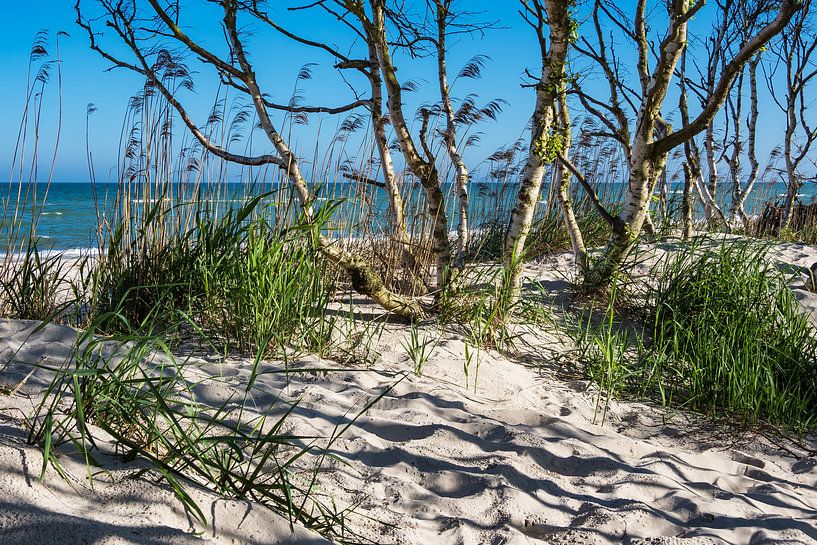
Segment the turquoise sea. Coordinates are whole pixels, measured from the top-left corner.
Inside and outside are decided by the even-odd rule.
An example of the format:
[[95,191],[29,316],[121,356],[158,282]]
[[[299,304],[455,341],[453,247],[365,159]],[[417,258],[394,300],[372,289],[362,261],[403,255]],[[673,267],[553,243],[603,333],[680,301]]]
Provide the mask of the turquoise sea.
[[[9,224],[14,217],[15,203],[30,203],[34,194],[41,203],[47,188],[48,192],[40,215],[37,232],[40,247],[47,250],[74,251],[96,246],[98,214],[104,211],[109,215],[116,203],[117,184],[89,183],[13,184],[0,186],[0,208],[5,210],[0,226],[0,242],[7,240]],[[518,186],[514,184],[480,183],[471,183],[471,225],[476,228],[490,221],[504,221],[512,207]],[[354,195],[366,194],[367,207],[352,206],[351,201],[337,209],[336,214],[342,220],[357,214],[366,218],[356,217],[355,221],[370,221],[375,225],[385,225],[387,203],[383,192],[370,186],[350,182],[336,185],[319,193],[322,200],[341,199]],[[174,197],[178,203],[206,198],[224,208],[240,206],[245,201],[247,190],[243,184],[233,184],[215,195],[209,193],[206,185],[201,185],[197,194],[189,194],[178,188]],[[749,213],[758,213],[765,201],[774,200],[785,193],[785,185],[779,184],[757,184],[754,197],[746,208]],[[17,211],[18,221],[25,230],[30,223],[32,212],[29,206]],[[153,201],[150,196],[129,195],[130,206],[139,207]],[[812,202],[817,195],[817,187],[807,185],[800,195],[804,202]],[[279,204],[287,199],[279,192],[266,198],[271,203]],[[669,199],[680,199],[680,187],[672,187]],[[614,187],[604,190],[610,196],[620,193],[621,187]],[[449,207],[453,213],[455,198],[448,198]],[[543,203],[549,190],[546,184],[542,191]],[[728,195],[730,188],[725,186],[720,192],[724,196]],[[270,190],[266,188],[252,191],[256,195]],[[408,198],[411,219],[412,201]]]

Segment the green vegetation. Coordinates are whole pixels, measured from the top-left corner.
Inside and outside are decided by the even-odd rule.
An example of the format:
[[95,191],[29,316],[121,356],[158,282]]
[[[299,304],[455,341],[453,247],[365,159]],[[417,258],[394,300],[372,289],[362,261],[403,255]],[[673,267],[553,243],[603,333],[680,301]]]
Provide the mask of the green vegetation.
[[658,383],[665,398],[678,398],[699,409],[712,410],[722,407],[751,418],[762,418],[799,429],[813,428],[817,421],[817,336],[788,286],[784,275],[771,264],[764,247],[742,242],[724,244],[715,250],[688,247],[670,257],[659,275],[660,281],[652,296],[654,319],[652,333],[654,347],[663,357],[657,358],[648,383]]
[[[560,210],[554,206],[549,206],[534,220],[526,247],[526,259],[535,259],[542,256],[570,250],[571,242]],[[472,261],[496,261],[502,257],[503,247],[507,226],[505,221],[497,221],[483,226],[472,238],[467,258]],[[577,221],[585,238],[586,244],[591,247],[603,244],[609,235],[609,227],[604,219],[587,200],[581,199],[576,204],[575,212]]]
[[327,330],[319,325],[329,300],[331,283],[321,256],[311,247],[310,225],[294,223],[277,228],[257,210],[264,195],[252,199],[241,208],[226,211],[221,217],[206,209],[198,213],[195,228],[183,231],[161,230],[174,210],[153,210],[144,217],[134,238],[122,236],[124,222],[112,232],[106,246],[107,250],[95,272],[90,319],[107,314],[118,318],[107,324],[98,324],[101,330],[122,331],[150,319],[182,312],[226,349],[267,352],[286,346],[304,348],[325,344],[328,340],[314,338],[314,334],[325,334]]
[[817,335],[787,284],[786,278],[769,260],[765,247],[747,241],[727,241],[713,248],[705,244],[686,245],[671,254],[655,270],[656,283],[650,286],[645,318],[641,327],[624,328],[615,323],[612,302],[602,326],[595,325],[588,319],[582,320],[574,335],[585,372],[609,396],[622,394],[653,397],[668,407],[696,409],[714,415],[733,415],[749,423],[765,420],[799,432],[816,429],[817,421]]
[[[763,245],[743,241],[679,243],[646,278],[622,279],[631,272],[630,235],[640,236],[645,216],[659,239],[677,232],[680,213],[677,178],[700,159],[689,144],[659,151],[669,129],[653,115],[632,119],[624,110],[641,111],[630,91],[608,103],[585,96],[578,79],[553,64],[552,80],[531,86],[557,96],[568,79],[572,84],[560,125],[548,126],[531,146],[524,138],[485,159],[486,171],[470,170],[472,182],[487,181],[474,203],[484,224],[471,232],[463,263],[450,259],[456,204],[465,203],[459,225],[474,225],[463,193],[455,192],[458,166],[449,157],[477,143],[476,121],[497,118],[501,100],[479,111],[473,95],[460,101],[449,130],[441,130],[442,107],[420,108],[418,146],[412,142],[399,90],[409,91],[418,84],[398,81],[395,67],[381,65],[393,40],[369,44],[375,66],[344,58],[335,66],[385,77],[385,104],[378,104],[375,90],[355,108],[338,108],[348,116],[328,138],[317,133],[313,157],[298,148],[297,126],[309,123],[305,96],[297,83],[288,106],[265,104],[274,94],[253,95],[257,85],[235,16],[269,17],[247,3],[223,3],[224,14],[213,27],[228,40],[229,61],[215,61],[179,35],[181,8],[144,22],[124,5],[102,2],[96,17],[77,19],[96,45],[98,22],[107,20],[145,65],[135,70],[147,81],[125,114],[115,203],[97,203],[97,250],[75,260],[38,249],[37,227],[49,190],[37,194],[40,111],[51,65],[60,80],[61,60],[48,57],[42,34],[31,56],[29,86],[12,175],[0,222],[5,251],[0,259],[0,316],[71,325],[79,331],[72,353],[60,366],[44,359],[39,365],[54,377],[28,422],[30,442],[44,449],[43,479],[49,466],[62,473],[61,454],[82,455],[92,481],[103,441],[112,438],[115,453],[147,462],[145,472],[168,485],[197,520],[208,518],[187,491],[192,482],[224,496],[259,502],[338,543],[355,542],[345,523],[353,508],[338,508],[316,486],[336,440],[357,418],[347,416],[327,438],[292,434],[299,405],[263,380],[266,374],[325,373],[332,369],[293,365],[294,356],[309,353],[363,369],[378,359],[377,343],[391,314],[414,321],[404,329],[402,347],[415,374],[420,376],[438,348],[440,328],[453,329],[464,343],[462,366],[466,390],[477,390],[483,351],[509,351],[555,321],[533,282],[525,280],[520,299],[513,285],[525,261],[572,249],[553,180],[570,182],[569,201],[591,260],[607,242],[628,235],[621,248],[607,247],[615,283],[592,286],[607,299],[602,312],[592,313],[590,300],[573,299],[585,307],[570,329],[582,374],[598,386],[597,415],[603,424],[613,397],[652,399],[669,410],[688,409],[750,425],[769,422],[799,434],[817,430],[817,334]],[[207,121],[192,120],[185,108],[197,69],[185,66],[187,60],[215,65],[223,83]],[[743,231],[782,240],[817,241],[814,217],[785,223],[779,206],[767,207],[766,220],[744,221]],[[190,355],[203,352],[224,364],[232,354],[244,360],[227,384]],[[504,247],[512,218],[533,221],[523,252]],[[539,8],[522,10],[545,45],[545,28],[555,20]],[[741,192],[740,131],[735,132],[732,198]],[[643,98],[661,109],[670,81],[653,83]],[[697,203],[689,227],[727,230],[710,210],[696,224]],[[614,80],[626,71],[602,70],[614,94],[636,87]],[[215,382],[231,392],[228,400],[214,401],[202,393]],[[587,109],[584,121],[572,127],[567,112],[578,103]],[[581,31],[572,12],[565,27],[572,45]],[[475,59],[456,79],[476,76],[484,61]],[[534,178],[542,194],[518,190],[516,183]],[[397,11],[384,18],[387,26],[410,23]],[[366,13],[349,5],[344,23],[355,29],[353,15]],[[428,309],[434,318],[420,327],[426,312],[400,313],[414,307]],[[88,144],[89,182],[97,171]],[[362,415],[388,392],[371,395]],[[593,103],[609,112],[594,122]],[[365,30],[362,42],[387,35]],[[307,64],[296,81],[312,78]],[[381,314],[357,313],[363,304]],[[459,143],[453,123],[465,129]],[[606,52],[592,57],[606,65]]]
[[[169,332],[157,326],[158,312],[132,330],[122,314],[102,315],[79,336],[71,362],[53,369],[54,379],[33,416],[29,440],[44,446],[43,478],[49,463],[62,473],[57,450],[74,450],[86,458],[89,479],[93,478],[96,448],[101,438],[97,429],[108,433],[129,459],[137,457],[147,461],[153,474],[169,486],[191,513],[204,524],[208,517],[185,490],[192,481],[227,497],[250,499],[285,515],[292,524],[300,524],[340,543],[355,542],[345,529],[344,518],[349,514],[324,500],[315,488],[315,478],[327,458],[327,450],[341,433],[357,419],[353,417],[328,438],[298,436],[287,431],[285,425],[298,404],[279,398],[261,411],[251,399],[270,394],[254,387],[253,382],[233,388],[233,395],[220,404],[201,396],[209,383],[220,379],[203,375],[191,361],[178,359],[165,341]],[[110,320],[120,320],[123,332],[101,337],[98,325],[110,326]],[[185,321],[180,312],[176,318]]]

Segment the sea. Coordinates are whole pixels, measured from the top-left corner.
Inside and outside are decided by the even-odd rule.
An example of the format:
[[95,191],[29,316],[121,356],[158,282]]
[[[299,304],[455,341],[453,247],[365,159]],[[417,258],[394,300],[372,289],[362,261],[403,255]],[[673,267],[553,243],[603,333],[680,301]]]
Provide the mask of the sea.
[[[126,199],[132,210],[155,203],[154,196],[133,192],[125,199],[117,199],[119,188],[117,183],[13,183],[0,184],[0,244],[8,240],[10,225],[17,225],[18,232],[28,232],[33,217],[38,216],[36,234],[39,249],[71,253],[98,246],[98,225],[101,217],[112,217]],[[353,225],[386,226],[388,205],[385,193],[376,187],[356,182],[343,182],[318,191],[318,203],[339,202],[333,213],[335,218]],[[262,205],[281,205],[291,198],[282,187],[248,189],[246,185],[237,183],[211,188],[202,183],[194,193],[178,188],[174,190],[175,205],[181,207],[197,202],[217,203],[222,213],[227,210],[240,207],[255,195],[265,194]],[[512,183],[472,182],[469,187],[471,196],[470,215],[471,226],[478,229],[488,223],[507,220],[519,186]],[[783,183],[758,183],[747,205],[748,214],[759,214],[765,202],[780,200],[787,190]],[[419,217],[420,189],[415,187],[414,197],[407,198],[407,216],[410,222]],[[813,202],[817,197],[817,184],[807,184],[800,193],[801,202]],[[623,185],[616,183],[602,190],[608,203],[622,193]],[[449,216],[454,224],[456,200],[453,187],[447,186]],[[543,211],[552,200],[548,184],[544,184],[540,201]],[[680,203],[681,187],[671,187],[667,195],[668,202]],[[718,192],[727,199],[731,189],[727,184]],[[42,206],[32,208],[31,203],[36,200]],[[269,210],[275,210],[277,206],[265,206]]]

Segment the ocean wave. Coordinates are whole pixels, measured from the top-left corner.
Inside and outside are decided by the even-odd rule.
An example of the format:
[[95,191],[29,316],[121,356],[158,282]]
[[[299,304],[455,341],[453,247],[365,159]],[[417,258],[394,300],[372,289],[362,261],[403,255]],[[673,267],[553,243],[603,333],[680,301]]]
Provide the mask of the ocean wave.
[[158,202],[171,202],[175,200],[176,203],[182,205],[205,204],[216,204],[239,203],[245,203],[249,202],[249,199],[228,199],[224,200],[222,199],[214,200],[205,198],[198,200],[187,200],[179,198],[174,199],[170,198],[165,198],[161,199],[132,199],[129,201],[133,204],[155,204]]
[[[43,257],[53,257],[55,256],[72,259],[74,258],[93,257],[97,256],[99,252],[98,248],[89,248],[79,248],[57,249],[42,250],[38,253]],[[12,252],[10,256],[24,256],[25,252]],[[10,255],[6,252],[0,252],[0,260]]]

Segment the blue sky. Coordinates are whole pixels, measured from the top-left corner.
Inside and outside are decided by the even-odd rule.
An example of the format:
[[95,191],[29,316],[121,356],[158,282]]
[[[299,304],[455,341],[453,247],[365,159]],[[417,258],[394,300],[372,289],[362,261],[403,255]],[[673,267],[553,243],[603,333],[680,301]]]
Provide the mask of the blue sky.
[[[105,179],[116,162],[118,138],[128,98],[140,88],[140,78],[123,70],[107,71],[108,64],[88,49],[87,36],[75,25],[74,0],[36,0],[27,2],[7,2],[0,24],[0,58],[6,74],[6,84],[0,87],[0,116],[3,120],[3,129],[0,133],[0,173],[7,179],[26,91],[25,81],[30,47],[37,30],[51,30],[53,53],[55,31],[67,31],[72,36],[61,39],[63,78],[63,129],[55,178],[59,181],[82,181],[86,180],[85,121],[87,104],[94,103],[98,109],[91,119],[91,145],[100,179]],[[532,90],[521,88],[523,69],[537,67],[537,52],[533,32],[522,23],[517,13],[515,0],[466,0],[470,10],[484,10],[487,19],[501,19],[504,28],[492,31],[482,39],[464,38],[453,44],[449,62],[453,72],[475,53],[486,53],[492,58],[480,82],[466,82],[454,91],[458,96],[477,91],[483,100],[502,98],[510,103],[498,123],[485,125],[480,128],[485,134],[481,148],[474,151],[476,161],[503,144],[513,142],[522,134],[533,104]],[[309,61],[321,64],[326,68],[317,68],[313,81],[304,82],[306,103],[341,104],[351,96],[342,82],[328,66],[331,60],[316,51],[297,47],[264,31],[253,37],[250,43],[259,76],[275,99],[286,100],[291,92],[298,68]],[[410,62],[399,58],[401,79],[416,79],[428,89],[412,99],[416,102],[433,99],[435,87],[433,65],[430,61]],[[187,26],[213,44],[220,43],[221,35],[201,0],[191,0],[194,7]],[[201,121],[212,103],[214,87],[207,73],[197,76],[197,92],[183,97],[194,114]],[[51,146],[56,126],[56,85],[49,86],[41,133],[46,144],[43,153]],[[344,39],[334,34],[335,27],[319,18],[310,21],[312,37],[329,36],[331,41]],[[704,14],[695,21],[696,33],[708,32],[709,20]],[[298,139],[309,140],[307,129]],[[625,9],[630,0],[625,0],[621,5]]]

